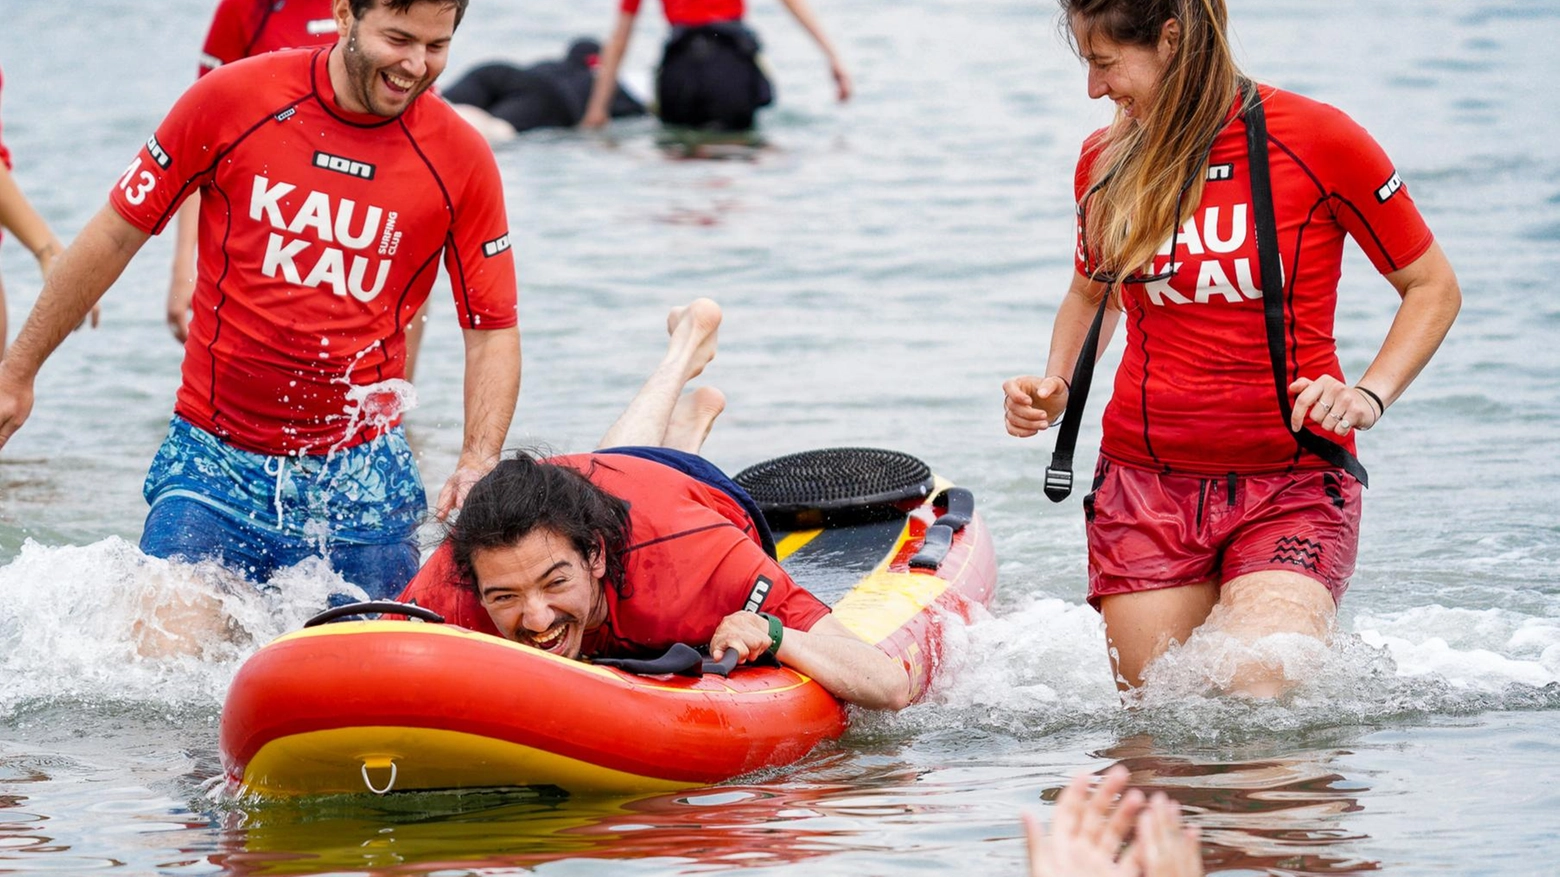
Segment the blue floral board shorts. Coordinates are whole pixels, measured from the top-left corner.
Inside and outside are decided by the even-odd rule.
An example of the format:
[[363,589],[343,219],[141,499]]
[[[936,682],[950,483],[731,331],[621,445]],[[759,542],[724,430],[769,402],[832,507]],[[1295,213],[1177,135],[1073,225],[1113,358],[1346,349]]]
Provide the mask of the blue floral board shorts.
[[397,426],[369,442],[325,455],[274,456],[243,451],[175,416],[148,473],[142,492],[151,507],[140,544],[147,555],[196,561],[215,558],[258,582],[308,557],[325,557],[337,572],[376,599],[395,596],[416,571],[419,555],[414,533],[427,508],[425,491],[403,428]]

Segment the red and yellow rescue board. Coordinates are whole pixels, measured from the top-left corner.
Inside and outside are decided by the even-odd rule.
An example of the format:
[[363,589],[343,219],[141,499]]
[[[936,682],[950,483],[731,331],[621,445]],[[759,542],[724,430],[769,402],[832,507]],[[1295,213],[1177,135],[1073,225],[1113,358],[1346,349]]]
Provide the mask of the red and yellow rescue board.
[[[261,797],[486,787],[553,786],[575,793],[628,794],[703,786],[794,761],[846,729],[846,708],[811,679],[785,667],[740,667],[728,677],[645,677],[558,657],[519,644],[450,626],[410,621],[356,621],[310,628],[278,638],[246,661],[232,683],[221,719],[220,753],[231,789]],[[916,699],[923,695],[939,656],[943,627],[951,620],[968,621],[975,607],[990,603],[997,569],[990,536],[978,515],[950,516],[941,492],[893,520],[831,529],[776,533],[778,554],[790,573],[827,603],[846,626],[911,666]]]

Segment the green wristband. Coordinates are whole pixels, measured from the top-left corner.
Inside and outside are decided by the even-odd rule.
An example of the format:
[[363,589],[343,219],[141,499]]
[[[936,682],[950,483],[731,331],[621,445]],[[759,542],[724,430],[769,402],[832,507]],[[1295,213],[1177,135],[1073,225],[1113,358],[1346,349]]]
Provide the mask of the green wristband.
[[771,641],[767,653],[772,656],[777,656],[782,641],[784,626],[780,619],[772,614],[759,611],[757,614],[768,622],[768,634]]

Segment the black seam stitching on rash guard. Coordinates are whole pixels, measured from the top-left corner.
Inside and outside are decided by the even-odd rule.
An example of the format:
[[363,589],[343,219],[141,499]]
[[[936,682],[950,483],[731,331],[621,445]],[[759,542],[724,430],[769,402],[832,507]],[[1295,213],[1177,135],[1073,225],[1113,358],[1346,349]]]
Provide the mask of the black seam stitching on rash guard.
[[232,226],[232,202],[226,191],[213,180],[211,189],[221,196],[228,207],[229,219],[224,227],[221,251],[223,255],[223,267],[216,286],[219,296],[219,301],[213,310],[214,328],[211,339],[206,349],[211,371],[210,388],[208,392],[208,402],[212,408],[213,423],[224,416],[216,403],[217,377],[217,359],[212,353],[219,340],[224,324],[222,311],[229,297],[224,285],[233,262],[228,247]]
[[645,542],[632,545],[625,549],[625,553],[684,537],[724,527],[729,527],[740,530],[735,523],[728,521],[723,521],[662,536]]
[[211,365],[211,376],[208,402],[212,407],[212,418],[214,423],[225,417],[216,403],[217,381],[217,358],[211,354],[219,340],[224,324],[222,312],[228,298],[224,285],[231,267],[232,259],[228,246],[233,225],[233,202],[227,192],[217,183],[214,169],[229,155],[235,151],[253,134],[278,115],[301,104],[313,96],[313,91],[275,110],[269,111],[258,121],[240,134],[229,147],[219,152],[209,165],[191,176],[180,188],[180,193],[170,203],[170,209],[164,213],[156,227],[160,232],[175,212],[185,198],[184,192],[196,178],[212,172],[211,189],[220,195],[227,206],[228,216],[224,225],[221,249],[223,256],[223,268],[217,283],[219,301],[213,310],[214,328],[211,340],[206,349]]
[[1168,467],[1156,454],[1150,434],[1151,428],[1149,421],[1148,394],[1148,386],[1151,380],[1151,357],[1147,342],[1149,336],[1142,326],[1147,312],[1145,305],[1139,307],[1136,317],[1138,335],[1142,340],[1140,344],[1143,358],[1143,370],[1139,388],[1140,408],[1142,415],[1142,431],[1144,446],[1150,458],[1158,465],[1164,467],[1168,472]]
[[216,167],[229,155],[238,149],[246,139],[278,115],[308,100],[312,93],[304,96],[275,110],[268,111],[255,123],[236,137],[231,145],[215,155],[210,164],[192,173],[181,185],[169,206],[158,218],[153,227],[153,234],[161,233],[183,202],[194,180],[208,173],[213,173]]
[[1332,193],[1329,197],[1345,206],[1359,218],[1361,224],[1369,236],[1377,251],[1394,271],[1400,268],[1375,231],[1372,225],[1350,199],[1338,193]]
[[272,3],[267,3],[258,24],[244,48],[242,57],[246,58],[252,55],[254,47],[259,41],[267,26],[272,15],[277,9],[280,4]]
[[451,284],[463,307],[463,324],[474,326],[470,292],[464,261],[454,238],[454,229],[456,214],[449,191],[437,167],[424,152],[401,116],[397,120],[411,147],[427,168],[438,186],[447,212],[449,225],[445,238],[445,245],[455,266],[455,271],[451,272]]
[[1329,193],[1319,176],[1311,170],[1307,164],[1291,149],[1281,141],[1272,136],[1270,131],[1269,140],[1272,145],[1276,146],[1295,163],[1298,168],[1310,179],[1317,190],[1319,196],[1326,197]]
[[1279,147],[1314,184],[1324,199],[1338,202],[1348,208],[1359,219],[1362,226],[1369,235],[1377,250],[1392,268],[1397,271],[1400,267],[1383,244],[1372,225],[1350,199],[1335,191],[1329,191],[1320,179],[1298,155],[1282,143],[1270,136],[1270,141]]

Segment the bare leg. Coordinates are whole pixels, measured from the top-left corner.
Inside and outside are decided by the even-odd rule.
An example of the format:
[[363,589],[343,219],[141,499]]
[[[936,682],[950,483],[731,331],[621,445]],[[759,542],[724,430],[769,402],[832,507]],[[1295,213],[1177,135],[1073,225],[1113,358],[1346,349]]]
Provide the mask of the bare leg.
[[1209,583],[1107,596],[1100,603],[1106,627],[1107,641],[1118,688],[1124,691],[1142,685],[1144,668],[1168,649],[1172,642],[1185,643],[1190,636],[1208,617],[1220,596],[1216,583]]
[[698,454],[716,419],[725,408],[725,397],[721,391],[713,387],[701,387],[683,396],[675,406],[670,423],[661,443],[663,447],[680,450],[693,454]]
[[669,344],[665,356],[617,420],[603,437],[598,447],[639,446],[662,446],[672,422],[673,415],[688,381],[699,375],[715,355],[721,310],[714,301],[702,297],[686,306],[672,309],[668,317]]
[[[1217,604],[1202,631],[1230,635],[1248,646],[1275,634],[1303,634],[1325,644],[1330,640],[1336,613],[1336,604],[1327,588],[1315,580],[1301,574],[1278,570],[1267,570],[1240,576],[1225,584]],[[1259,654],[1243,655],[1229,687],[1231,692],[1258,697],[1282,696],[1297,680],[1287,678],[1282,662],[1264,658]]]

